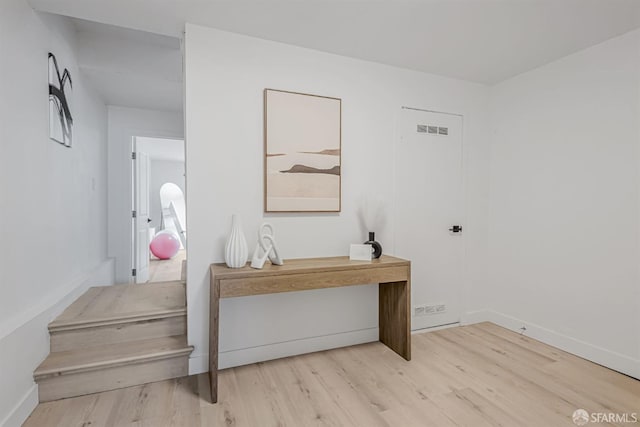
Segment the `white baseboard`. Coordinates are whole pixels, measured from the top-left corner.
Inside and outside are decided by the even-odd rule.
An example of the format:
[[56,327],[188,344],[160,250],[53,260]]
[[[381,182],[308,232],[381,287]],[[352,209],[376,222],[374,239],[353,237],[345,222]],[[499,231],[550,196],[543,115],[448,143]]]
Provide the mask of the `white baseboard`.
[[8,414],[6,418],[0,421],[0,426],[5,427],[20,427],[28,417],[39,402],[37,385],[35,383],[14,407],[12,411]]
[[[113,283],[115,271],[115,266],[113,258],[104,261],[93,268],[79,275],[64,285],[57,288],[49,294],[42,297],[26,310],[15,316],[0,324],[0,340],[1,340],[28,322],[32,320],[44,312],[56,306],[59,302],[69,300],[74,301],[87,287],[100,284],[108,285]],[[57,316],[60,312],[54,313],[53,316]]]
[[522,326],[526,327],[525,335],[593,362],[636,378],[640,379],[640,360],[602,348],[526,321],[490,310],[482,310],[463,314],[461,323],[465,325],[488,321],[503,327],[520,333]]
[[460,326],[460,322],[455,322],[451,323],[437,326],[433,326],[419,329],[413,329],[411,332],[412,335],[417,334],[432,332],[455,327],[459,327]]
[[38,389],[33,380],[33,372],[37,366],[49,353],[49,338],[47,324],[59,314],[90,286],[112,284],[114,276],[114,259],[108,259],[45,296],[24,312],[0,325],[0,359],[5,367],[9,366],[12,369],[6,369],[1,373],[0,404],[0,427],[9,427],[20,426],[38,404]]
[[[378,327],[323,336],[307,338],[235,350],[219,352],[218,358],[219,370],[269,360],[342,347],[378,341],[379,330]],[[190,357],[190,375],[208,371],[208,355],[201,354]]]
[[[379,328],[370,328],[362,330],[309,338],[242,349],[223,352],[219,352],[219,369],[227,368],[307,353],[360,344],[379,340]],[[208,372],[208,354],[191,354],[189,361],[189,374],[193,375]],[[459,326],[458,321],[447,325],[411,330],[412,334],[422,333]]]
[[208,354],[195,354],[191,353],[189,360],[189,375],[196,375],[202,373],[208,372],[209,370],[208,362],[209,360]]

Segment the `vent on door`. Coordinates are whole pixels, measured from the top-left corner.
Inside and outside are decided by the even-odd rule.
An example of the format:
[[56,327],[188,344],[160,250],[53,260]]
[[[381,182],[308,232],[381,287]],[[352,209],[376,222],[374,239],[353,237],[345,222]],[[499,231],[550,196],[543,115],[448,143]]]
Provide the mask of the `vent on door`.
[[431,125],[425,125],[417,124],[417,133],[424,133],[431,134],[435,135],[448,136],[448,127],[444,127]]

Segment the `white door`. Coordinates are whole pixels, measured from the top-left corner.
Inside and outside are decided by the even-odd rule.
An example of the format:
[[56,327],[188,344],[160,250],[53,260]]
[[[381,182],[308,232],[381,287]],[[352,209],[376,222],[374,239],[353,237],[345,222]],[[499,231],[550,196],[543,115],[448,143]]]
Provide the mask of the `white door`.
[[395,199],[396,255],[412,260],[412,329],[414,330],[459,322],[461,313],[461,294],[463,279],[464,257],[463,232],[455,230],[454,226],[463,227],[462,134],[462,116],[403,108],[400,115],[395,165]]
[[146,283],[149,279],[149,221],[150,204],[149,201],[149,178],[150,174],[149,165],[149,157],[147,153],[143,152],[136,152],[135,163],[135,207],[136,217],[134,221],[135,225],[135,266],[136,272],[135,283]]

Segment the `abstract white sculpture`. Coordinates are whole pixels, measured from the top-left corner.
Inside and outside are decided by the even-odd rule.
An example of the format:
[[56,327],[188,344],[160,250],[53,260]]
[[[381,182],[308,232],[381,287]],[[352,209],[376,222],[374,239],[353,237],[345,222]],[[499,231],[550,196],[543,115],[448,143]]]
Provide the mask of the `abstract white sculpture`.
[[258,233],[258,239],[251,263],[251,267],[257,269],[262,269],[268,257],[272,264],[279,265],[283,265],[283,261],[279,254],[275,240],[275,234],[272,225],[268,223],[263,223],[260,227]]

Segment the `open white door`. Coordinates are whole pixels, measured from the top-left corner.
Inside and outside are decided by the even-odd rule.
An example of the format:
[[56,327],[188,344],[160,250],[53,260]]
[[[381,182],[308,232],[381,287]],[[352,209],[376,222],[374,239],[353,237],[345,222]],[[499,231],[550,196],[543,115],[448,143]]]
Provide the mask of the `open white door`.
[[149,221],[150,204],[149,199],[149,178],[150,174],[149,165],[149,156],[144,152],[136,152],[135,161],[135,183],[134,187],[135,193],[135,220],[134,218],[135,229],[134,234],[135,238],[134,263],[136,272],[135,279],[135,283],[146,283],[149,279]]
[[462,156],[462,116],[403,108],[400,114],[399,127],[400,138],[397,144],[395,166],[396,173],[395,186],[396,201],[395,205],[396,255],[412,260],[412,329],[420,329],[459,322],[461,314],[461,293],[463,281],[464,251],[462,230],[455,227],[461,227],[464,213],[463,205]]

